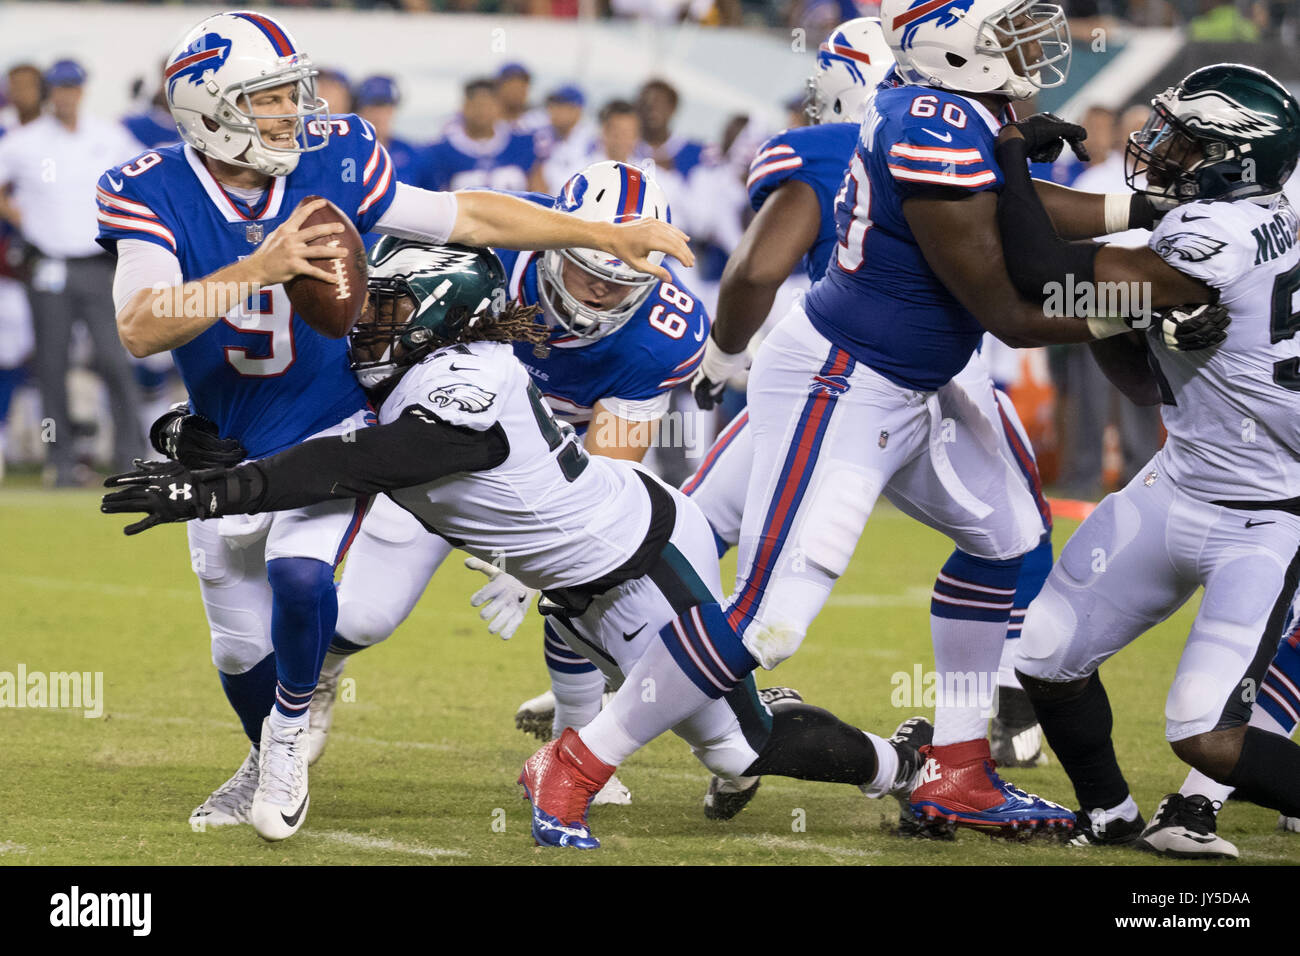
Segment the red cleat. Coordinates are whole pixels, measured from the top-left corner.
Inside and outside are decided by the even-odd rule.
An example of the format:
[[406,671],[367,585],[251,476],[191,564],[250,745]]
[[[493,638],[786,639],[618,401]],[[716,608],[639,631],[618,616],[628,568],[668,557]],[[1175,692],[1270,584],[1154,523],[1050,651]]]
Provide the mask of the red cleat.
[[586,821],[586,814],[591,801],[617,769],[601,761],[591,752],[572,728],[566,728],[560,738],[545,745],[526,761],[517,782],[525,787],[526,796],[532,805],[532,833],[537,844],[544,846],[567,846],[582,849],[599,848],[599,842],[591,833]]
[[921,774],[921,782],[911,795],[911,809],[918,819],[1007,833],[1058,828],[1068,833],[1074,825],[1074,814],[1064,807],[1023,791],[1001,779],[991,758],[988,739],[981,738],[950,745],[922,747],[920,752],[927,759]]

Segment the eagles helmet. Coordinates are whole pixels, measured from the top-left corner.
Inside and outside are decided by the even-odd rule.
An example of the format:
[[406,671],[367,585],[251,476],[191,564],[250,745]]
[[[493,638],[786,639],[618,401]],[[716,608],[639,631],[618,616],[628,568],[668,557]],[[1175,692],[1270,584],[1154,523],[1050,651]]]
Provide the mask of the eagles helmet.
[[[1143,128],[1131,135],[1126,147],[1125,168],[1127,184],[1138,192],[1179,202],[1210,199],[1229,200],[1278,193],[1293,171],[1300,151],[1300,108],[1290,92],[1265,71],[1239,64],[1218,64],[1196,70],[1178,84],[1152,99],[1152,112]],[[1137,180],[1145,174],[1145,189]]]
[[882,0],[880,13],[885,35],[897,61],[899,76],[905,84],[929,86],[961,93],[995,93],[1018,101],[1033,96],[1038,90],[1062,85],[1067,79],[1071,50],[1068,24],[1061,6],[1032,0]]
[[[579,248],[545,251],[538,265],[538,289],[549,319],[579,339],[596,340],[616,331],[634,315],[659,279],[637,270],[604,251]],[[612,160],[593,164],[570,178],[557,196],[553,207],[587,221],[621,223],[650,218],[672,222],[667,198],[648,170]],[[577,294],[563,281],[566,266],[581,271],[577,279],[598,290],[602,286],[613,303],[592,304],[593,288]],[[654,252],[647,258],[656,265],[663,261],[663,252]]]
[[451,244],[438,245],[386,236],[374,245],[369,254],[368,302],[365,313],[349,335],[349,362],[363,388],[376,388],[399,371],[415,364],[435,349],[453,341],[482,318],[500,314],[507,301],[505,268],[490,249]]
[[813,125],[835,122],[861,122],[866,112],[866,104],[895,61],[878,18],[864,17],[847,21],[839,25],[819,47],[816,72],[807,80],[807,95],[804,106],[805,114]]
[[[198,152],[217,160],[275,176],[289,175],[296,167],[301,153],[323,148],[329,141],[328,104],[316,98],[314,79],[318,72],[306,55],[298,52],[292,39],[276,20],[262,14],[242,11],[212,15],[188,32],[168,57],[164,70],[164,85],[168,106],[182,139]],[[253,114],[248,95],[293,83],[296,95],[296,113],[267,115]],[[294,117],[293,146],[269,143],[258,128],[257,119]]]

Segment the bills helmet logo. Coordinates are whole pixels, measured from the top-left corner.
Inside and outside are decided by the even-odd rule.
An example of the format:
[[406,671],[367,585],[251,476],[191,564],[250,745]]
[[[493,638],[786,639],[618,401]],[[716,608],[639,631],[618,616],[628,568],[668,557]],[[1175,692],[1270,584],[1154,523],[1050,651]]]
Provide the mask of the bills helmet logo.
[[588,181],[581,173],[570,178],[564,186],[556,200],[555,209],[566,212],[573,212],[580,207],[588,187]]
[[909,9],[895,17],[890,25],[892,31],[903,30],[899,45],[904,49],[910,49],[916,33],[920,26],[927,23],[943,28],[948,28],[958,23],[971,7],[973,0],[914,0]]
[[835,397],[848,391],[850,387],[847,377],[840,375],[815,375],[809,390],[812,395],[825,393]]
[[177,84],[183,80],[194,85],[202,85],[207,74],[219,70],[229,57],[231,49],[231,41],[215,33],[207,33],[197,39],[184,50],[166,67],[164,75],[169,97]]

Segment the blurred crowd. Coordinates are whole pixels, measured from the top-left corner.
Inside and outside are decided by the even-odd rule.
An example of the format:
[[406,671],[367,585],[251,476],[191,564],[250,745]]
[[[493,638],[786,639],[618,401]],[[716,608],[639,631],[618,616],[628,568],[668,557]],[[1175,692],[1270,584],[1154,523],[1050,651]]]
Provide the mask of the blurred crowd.
[[[95,182],[103,171],[146,149],[177,141],[177,133],[154,75],[136,81],[127,115],[114,118],[88,116],[80,105],[89,78],[80,64],[66,59],[50,65],[19,63],[7,70],[0,118],[0,477],[6,462],[39,468],[50,486],[97,483],[97,468],[124,466],[145,451],[148,425],[172,402],[185,397],[168,355],[132,360],[117,341],[111,295],[112,261],[96,244]],[[399,81],[390,76],[349,77],[342,69],[322,67],[316,90],[335,113],[356,112],[371,123],[394,159],[398,180],[435,190],[481,187],[557,194],[570,176],[592,163],[609,158],[649,167],[670,201],[673,220],[691,236],[698,263],[682,280],[713,311],[722,270],[751,216],[745,184],[751,159],[774,129],[746,115],[731,115],[707,142],[684,136],[675,127],[680,91],[662,78],[650,78],[629,98],[597,98],[573,83],[538,91],[526,63],[513,62],[463,83],[461,105],[431,142],[411,142],[399,136],[403,99]],[[1127,479],[1163,440],[1158,410],[1133,408],[1108,384],[1085,349],[1014,351],[991,340],[985,352],[995,379],[1011,393],[1038,451],[1044,477],[1075,497],[1091,497]],[[1085,117],[1092,159],[1086,165],[1070,158],[1035,174],[1094,192],[1123,192],[1123,144],[1148,116],[1145,104],[1119,111],[1095,106]],[[808,283],[798,275],[790,280],[768,319],[779,318]],[[803,124],[802,93],[785,103],[787,126]],[[670,478],[684,478],[696,461],[660,462]],[[1145,244],[1145,232],[1110,238],[1124,244]],[[694,405],[684,388],[678,408],[688,413]],[[723,422],[710,421],[703,430],[706,436]]]
[[[806,29],[819,41],[836,24],[855,17],[879,15],[879,0],[268,0],[263,6],[303,7],[513,15],[555,18],[602,18],[646,20],[663,23],[693,22],[708,26],[747,26]],[[1186,26],[1196,39],[1252,41],[1280,37],[1294,43],[1300,33],[1300,4],[1293,0],[1058,0],[1072,19],[1113,18],[1146,27]],[[156,0],[156,2],[204,4],[204,0]]]

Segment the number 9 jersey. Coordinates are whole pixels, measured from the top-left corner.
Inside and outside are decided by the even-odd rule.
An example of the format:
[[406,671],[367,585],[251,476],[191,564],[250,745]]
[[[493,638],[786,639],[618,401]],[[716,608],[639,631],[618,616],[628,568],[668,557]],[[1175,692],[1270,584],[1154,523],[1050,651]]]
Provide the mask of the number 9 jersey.
[[1263,199],[1189,203],[1166,215],[1153,232],[1148,245],[1172,267],[1215,288],[1232,319],[1226,340],[1213,350],[1177,352],[1160,344],[1161,324],[1157,319],[1148,334],[1164,403],[1161,416],[1170,437],[1155,460],[1181,490],[1201,500],[1291,502],[1300,497],[1300,251],[1297,213],[1280,193]]
[[[329,144],[321,150],[303,153],[291,175],[272,178],[264,194],[250,203],[220,184],[193,148],[179,144],[148,152],[103,174],[96,189],[100,244],[114,254],[119,240],[141,240],[158,245],[178,259],[181,275],[165,277],[168,285],[200,279],[252,254],[307,195],[319,195],[333,202],[365,234],[373,229],[394,198],[396,186],[392,162],[370,125],[354,115],[332,116]],[[333,425],[365,406],[366,399],[348,365],[346,340],[323,338],[293,313],[282,284],[262,289],[173,353],[194,410],[215,421],[222,437],[239,439],[253,459],[273,454]],[[177,296],[169,303],[177,315],[199,315],[207,305]]]
[[903,202],[910,197],[945,194],[953,198],[1001,187],[1003,178],[994,158],[995,137],[1001,123],[979,103],[950,92],[917,86],[892,87],[887,76],[867,112],[835,208],[838,241],[825,277],[813,286],[804,303],[809,320],[822,335],[897,385],[920,391],[935,391],[966,366],[984,331],[973,315],[948,291],[929,266],[903,215]]

